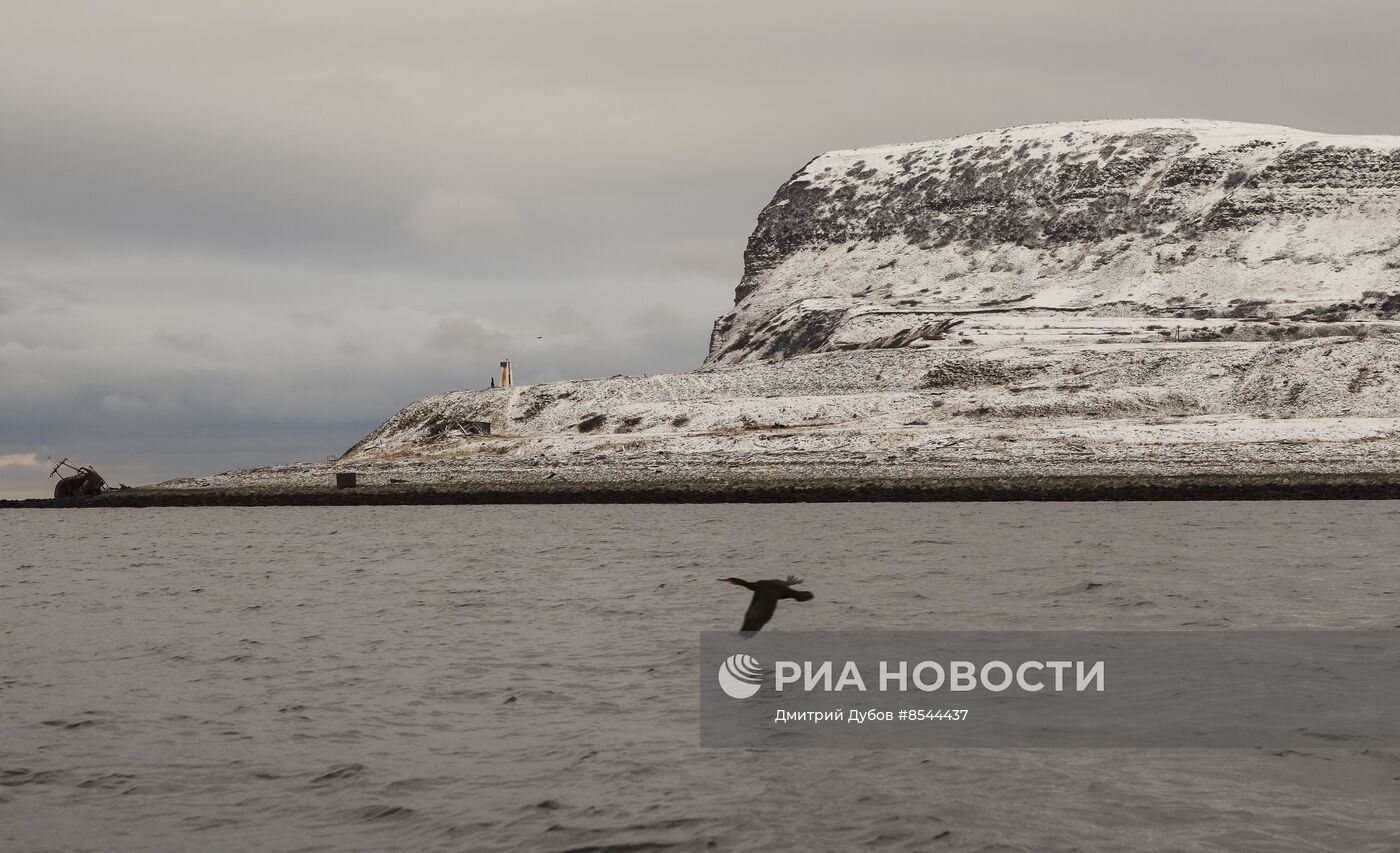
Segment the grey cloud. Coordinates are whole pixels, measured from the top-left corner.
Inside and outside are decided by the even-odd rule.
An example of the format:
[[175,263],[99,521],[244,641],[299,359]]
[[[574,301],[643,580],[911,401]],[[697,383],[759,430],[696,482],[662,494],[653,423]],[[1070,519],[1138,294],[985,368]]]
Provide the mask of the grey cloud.
[[184,334],[162,330],[157,330],[151,335],[154,341],[178,353],[195,355],[208,360],[213,360],[214,354],[206,339],[198,335]]
[[514,242],[522,237],[523,220],[519,210],[509,201],[493,195],[438,187],[418,195],[402,225],[425,245],[438,248],[448,248],[468,250],[503,241]]
[[627,317],[629,326],[651,332],[669,332],[674,331],[683,325],[684,319],[679,313],[669,306],[662,304],[654,304]]
[[334,325],[335,317],[333,311],[313,310],[294,311],[287,315],[287,320],[294,326],[305,329],[319,326],[326,327]]
[[439,349],[475,353],[487,352],[493,349],[498,350],[512,346],[514,339],[509,335],[488,327],[475,318],[458,316],[440,319],[428,340],[430,346]]
[[543,314],[542,332],[552,338],[558,337],[590,338],[598,336],[598,331],[592,322],[572,306],[557,306],[549,309]]

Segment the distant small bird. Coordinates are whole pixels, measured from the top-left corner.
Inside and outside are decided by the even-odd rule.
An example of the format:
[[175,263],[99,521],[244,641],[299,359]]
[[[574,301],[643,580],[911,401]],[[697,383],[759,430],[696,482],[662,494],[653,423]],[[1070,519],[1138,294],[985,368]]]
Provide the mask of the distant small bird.
[[783,581],[772,579],[752,582],[733,577],[718,579],[721,581],[744,587],[754,592],[739,632],[745,636],[751,636],[769,622],[775,612],[778,600],[783,599],[791,599],[803,602],[813,599],[814,595],[810,591],[792,589],[793,586],[803,583],[801,578],[790,575]]

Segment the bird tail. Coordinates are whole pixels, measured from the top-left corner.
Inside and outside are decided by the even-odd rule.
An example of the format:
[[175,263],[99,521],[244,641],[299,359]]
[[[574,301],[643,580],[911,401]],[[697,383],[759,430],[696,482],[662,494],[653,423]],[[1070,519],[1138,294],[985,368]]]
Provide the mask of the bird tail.
[[798,601],[802,602],[811,601],[814,597],[813,593],[805,590],[792,590],[793,598]]

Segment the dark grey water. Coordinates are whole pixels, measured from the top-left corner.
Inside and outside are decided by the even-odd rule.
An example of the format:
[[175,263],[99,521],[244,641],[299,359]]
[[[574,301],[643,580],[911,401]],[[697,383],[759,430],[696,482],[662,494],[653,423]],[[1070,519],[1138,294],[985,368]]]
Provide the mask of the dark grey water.
[[0,511],[0,847],[9,850],[552,850],[849,849],[862,846],[915,850],[1400,850],[1400,753],[1392,751],[1139,750],[745,751],[697,747],[696,647],[699,631],[738,627],[746,595],[715,577],[805,575],[816,601],[780,607],[771,630],[1400,628],[1400,509],[1389,503],[1140,503],[219,509]]

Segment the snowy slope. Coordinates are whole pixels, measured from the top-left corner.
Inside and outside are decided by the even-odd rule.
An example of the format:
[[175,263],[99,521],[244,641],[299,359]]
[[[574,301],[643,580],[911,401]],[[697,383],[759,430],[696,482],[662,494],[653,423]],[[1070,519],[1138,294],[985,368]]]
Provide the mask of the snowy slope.
[[734,311],[716,321],[708,363],[731,363],[811,352],[833,341],[861,341],[940,316],[958,315],[969,321],[964,330],[1001,328],[1020,317],[1099,315],[1180,318],[1299,317],[1343,309],[1347,317],[1391,317],[1400,306],[1385,297],[1400,292],[1400,137],[1329,135],[1261,125],[1170,119],[1048,124],[1005,129],[939,141],[833,152],[817,157],[785,183],[762,213],[748,245]]

